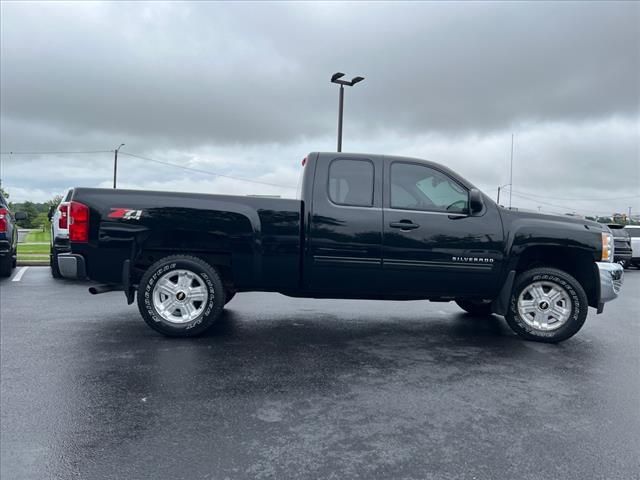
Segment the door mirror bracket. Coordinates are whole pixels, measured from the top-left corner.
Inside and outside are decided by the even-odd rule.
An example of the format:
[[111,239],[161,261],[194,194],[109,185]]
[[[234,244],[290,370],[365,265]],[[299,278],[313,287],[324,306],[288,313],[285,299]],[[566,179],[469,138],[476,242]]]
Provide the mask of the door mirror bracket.
[[483,210],[484,206],[482,195],[478,189],[472,188],[469,192],[469,209],[470,215],[473,215],[479,213]]

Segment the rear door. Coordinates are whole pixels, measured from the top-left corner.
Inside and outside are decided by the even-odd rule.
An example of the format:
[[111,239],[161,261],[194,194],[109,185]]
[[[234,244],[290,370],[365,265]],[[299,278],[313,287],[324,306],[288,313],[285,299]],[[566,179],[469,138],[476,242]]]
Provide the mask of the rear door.
[[375,293],[381,290],[382,240],[382,159],[373,157],[335,154],[335,156],[321,155],[315,163],[313,199],[309,230],[308,263],[310,267],[306,288],[317,293],[342,295],[347,294],[356,296]]

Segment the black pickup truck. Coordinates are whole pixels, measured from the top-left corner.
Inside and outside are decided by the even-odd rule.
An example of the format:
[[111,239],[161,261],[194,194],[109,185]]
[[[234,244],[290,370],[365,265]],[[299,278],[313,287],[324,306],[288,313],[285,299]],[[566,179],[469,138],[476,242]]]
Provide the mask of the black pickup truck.
[[303,161],[300,200],[258,197],[82,188],[73,189],[69,211],[69,238],[72,252],[59,255],[59,269],[66,278],[86,278],[103,283],[89,288],[92,293],[123,289],[129,304],[135,300],[147,325],[169,336],[195,336],[211,326],[237,291],[270,291],[296,297],[452,301],[473,315],[503,314],[513,330],[526,339],[555,343],[573,336],[584,324],[589,305],[602,312],[604,303],[617,297],[623,281],[623,267],[613,262],[613,238],[607,227],[587,220],[514,211],[500,207],[463,178],[442,165],[418,159],[376,155],[333,153],[310,153]]

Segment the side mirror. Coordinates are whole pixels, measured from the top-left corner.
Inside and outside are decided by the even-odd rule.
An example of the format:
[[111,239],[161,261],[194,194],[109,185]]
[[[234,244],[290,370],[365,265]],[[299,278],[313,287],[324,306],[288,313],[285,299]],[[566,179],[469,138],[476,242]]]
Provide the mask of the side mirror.
[[56,208],[55,206],[51,206],[48,211],[47,216],[48,220],[51,221],[53,217]]
[[474,188],[469,191],[469,207],[471,215],[481,212],[483,210],[484,206],[482,195],[479,190]]
[[15,215],[15,220],[18,221],[26,220],[27,218],[27,217],[26,213],[22,212],[16,212]]

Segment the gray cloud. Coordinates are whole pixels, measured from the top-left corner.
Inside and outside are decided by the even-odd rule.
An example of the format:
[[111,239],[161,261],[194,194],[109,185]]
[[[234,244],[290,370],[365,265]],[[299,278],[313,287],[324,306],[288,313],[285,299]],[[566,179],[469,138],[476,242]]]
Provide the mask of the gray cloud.
[[[640,4],[631,2],[545,3],[116,3],[3,3],[0,81],[2,151],[104,149],[126,142],[128,151],[230,174],[295,182],[300,158],[309,150],[329,150],[334,148],[337,92],[328,77],[336,70],[365,75],[366,81],[346,93],[345,146],[357,150],[416,155],[447,163],[487,189],[503,182],[510,131],[517,131],[521,189],[526,192],[546,192],[557,197],[611,197],[604,188],[635,196],[639,189],[638,155],[640,102]],[[20,192],[44,195],[78,181],[83,184],[109,183],[109,154],[72,159],[63,156],[5,157],[5,174]],[[214,191],[228,185],[212,178],[211,184],[196,176],[132,159],[123,167],[131,186],[188,186],[190,180],[203,189]],[[580,208],[618,209],[623,204],[593,202]],[[52,173],[63,162],[68,179]],[[257,190],[246,183],[239,186],[241,192]]]

